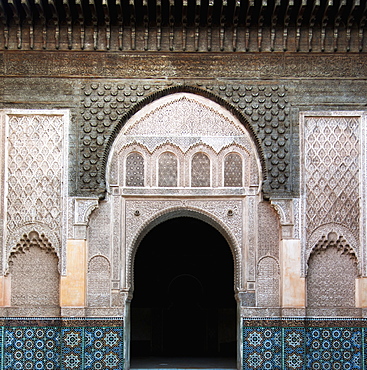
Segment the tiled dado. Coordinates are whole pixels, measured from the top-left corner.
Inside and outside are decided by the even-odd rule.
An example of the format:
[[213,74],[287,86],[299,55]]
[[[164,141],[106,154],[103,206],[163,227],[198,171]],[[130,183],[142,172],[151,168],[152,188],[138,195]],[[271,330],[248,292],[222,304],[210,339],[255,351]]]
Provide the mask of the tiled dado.
[[305,369],[320,370],[340,370],[367,369],[367,320],[359,319],[244,319],[243,323],[243,370],[258,369],[282,370],[286,369],[297,370]]
[[1,350],[0,369],[12,370],[21,369],[52,370],[99,369],[123,369],[123,320],[114,318],[92,319],[81,318],[69,320],[65,319],[39,318],[7,318],[1,319],[0,334],[0,346]]

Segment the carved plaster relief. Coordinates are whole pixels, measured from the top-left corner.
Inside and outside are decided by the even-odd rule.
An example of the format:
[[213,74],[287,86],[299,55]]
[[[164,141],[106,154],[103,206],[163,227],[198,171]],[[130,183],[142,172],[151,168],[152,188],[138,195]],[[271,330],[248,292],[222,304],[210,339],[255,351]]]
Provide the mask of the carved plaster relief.
[[[340,247],[336,245],[337,240],[332,243],[327,243],[324,248],[318,247],[310,257],[308,264],[307,285],[307,307],[355,307],[355,280],[358,275],[356,264],[356,259],[354,253],[344,253],[344,247]],[[324,244],[322,240],[320,244]]]
[[361,184],[365,184],[365,167],[361,164],[365,163],[365,136],[364,132],[365,116],[362,112],[349,112],[315,113],[311,112],[301,114],[301,157],[303,161],[301,171],[301,182],[303,191],[301,215],[303,215],[302,222],[303,274],[305,274],[306,262],[315,244],[322,236],[326,237],[330,232],[334,232],[345,237],[354,249],[358,260],[361,262],[363,245],[365,238],[365,213],[363,205],[365,201],[365,191]]
[[[25,234],[20,238],[9,259],[9,274],[11,278],[11,306],[22,306],[26,308],[30,308],[30,312],[32,312],[31,306],[43,306],[43,314],[51,315],[55,314],[54,308],[59,306],[59,282],[58,259],[54,248],[46,236],[35,231],[31,231],[29,234]],[[44,309],[48,307],[51,309],[47,314]],[[25,314],[26,310],[21,312]]]
[[[189,93],[177,93],[159,99],[144,107],[128,121],[116,139],[112,147],[107,167],[109,172],[107,178],[111,186],[117,184],[124,186],[127,173],[126,162],[126,156],[135,151],[141,154],[146,162],[146,179],[145,186],[158,186],[158,164],[160,156],[166,151],[174,153],[178,160],[178,172],[177,187],[190,186],[191,161],[194,154],[201,151],[208,154],[212,168],[212,186],[224,186],[223,169],[222,163],[216,172],[215,162],[224,162],[226,155],[233,151],[239,153],[243,160],[243,186],[259,185],[261,177],[260,161],[254,144],[249,134],[241,123],[224,108],[208,99]],[[152,173],[148,173],[150,167]]]
[[[14,247],[14,234],[18,235],[20,230],[26,229],[30,231],[37,226],[37,232],[41,232],[50,238],[57,253],[61,258],[62,271],[65,266],[65,248],[67,233],[67,189],[69,112],[60,110],[5,110],[0,112],[7,131],[7,137],[2,137],[3,148],[7,148],[5,154],[6,160],[3,166],[5,185],[5,190],[2,194],[5,206],[5,224],[3,243],[3,254],[8,254],[10,249]],[[3,262],[3,268],[6,268],[6,258]]]

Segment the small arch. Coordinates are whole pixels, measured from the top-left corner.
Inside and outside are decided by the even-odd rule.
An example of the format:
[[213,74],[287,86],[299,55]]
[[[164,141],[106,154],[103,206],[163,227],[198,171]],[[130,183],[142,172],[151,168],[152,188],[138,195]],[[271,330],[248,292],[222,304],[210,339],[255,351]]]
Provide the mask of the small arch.
[[327,235],[324,235],[314,247],[307,262],[308,266],[306,279],[307,287],[307,307],[314,308],[331,307],[350,308],[355,307],[355,281],[358,276],[357,262],[357,258],[353,250],[344,238],[331,230]]
[[144,175],[144,166],[145,168],[144,157],[138,152],[132,152],[127,155],[126,159],[125,170],[125,185],[133,187],[143,187],[145,182]]
[[243,187],[243,160],[240,154],[233,152],[229,152],[224,158],[224,164],[223,183],[224,187]]
[[[26,248],[28,241],[36,244],[36,240],[39,240],[40,248],[42,248],[50,253],[52,251],[56,256],[58,260],[59,270],[60,272],[60,242],[58,237],[53,230],[50,229],[47,225],[40,223],[28,223],[30,224],[25,224],[13,231],[8,237],[6,243],[8,254],[7,260],[8,264],[6,270],[7,272],[9,263],[11,256],[19,252],[20,249]],[[32,237],[32,239],[28,238]]]
[[9,268],[7,273],[11,276],[11,306],[21,308],[20,313],[24,308],[26,311],[31,307],[40,307],[41,315],[52,316],[58,313],[59,305],[59,285],[60,275],[58,269],[58,258],[55,250],[45,234],[40,234],[36,231],[32,230],[28,234],[24,234],[10,253],[9,260]]
[[89,259],[88,263],[87,286],[87,302],[89,307],[110,307],[110,280],[111,278],[110,273],[111,269],[110,262],[106,256],[100,255],[96,255]]
[[279,307],[280,295],[280,269],[278,260],[272,256],[265,256],[260,258],[257,265],[257,281],[256,285],[257,307]]
[[197,152],[192,156],[191,163],[191,187],[210,187],[211,183],[211,167],[210,169],[211,164],[210,159],[206,153],[202,152]]
[[178,187],[178,173],[179,165],[177,156],[173,152],[167,151],[161,154],[158,159],[158,187]]
[[241,288],[241,251],[236,239],[231,232],[221,221],[210,214],[198,209],[191,208],[173,207],[160,212],[150,219],[146,221],[142,227],[137,231],[130,246],[128,246],[126,281],[131,293],[134,291],[133,280],[135,256],[139,245],[145,236],[151,230],[160,223],[173,218],[184,217],[189,217],[196,218],[205,222],[212,226],[220,232],[226,240],[231,250],[234,262],[234,290],[236,291]]
[[[338,243],[347,244],[350,251],[349,254],[354,254],[357,262],[357,267],[359,275],[361,274],[361,266],[359,256],[359,252],[358,243],[357,239],[351,231],[343,225],[335,223],[329,223],[327,224],[321,225],[316,229],[312,233],[308,239],[306,246],[305,257],[305,268],[304,275],[307,275],[308,264],[310,257],[313,253],[313,252],[318,250],[322,244],[329,244],[328,238],[329,233],[335,233],[340,240]],[[341,242],[343,238],[344,242]]]

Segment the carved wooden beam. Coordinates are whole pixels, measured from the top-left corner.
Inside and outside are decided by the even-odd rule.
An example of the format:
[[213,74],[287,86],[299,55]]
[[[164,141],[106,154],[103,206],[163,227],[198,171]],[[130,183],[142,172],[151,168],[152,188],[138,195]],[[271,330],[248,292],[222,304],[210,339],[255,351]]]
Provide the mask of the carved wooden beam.
[[313,0],[312,9],[309,20],[309,24],[308,43],[308,47],[309,51],[312,51],[312,45],[313,33],[313,29],[315,25],[316,20],[318,11],[320,7],[320,0]]
[[67,30],[68,48],[71,49],[72,49],[73,37],[73,32],[72,25],[73,27],[72,18],[72,14],[70,6],[69,0],[63,0],[63,5],[65,13],[66,20],[67,26]]
[[146,51],[148,50],[149,32],[149,13],[148,0],[143,0],[142,4],[143,6],[143,14],[144,32],[144,50]]
[[277,26],[279,9],[281,5],[281,0],[275,0],[272,14],[271,19],[271,43],[270,50],[273,51],[274,51],[275,47],[276,27]]
[[331,11],[333,7],[333,0],[327,0],[325,4],[325,6],[321,24],[321,32],[320,45],[321,51],[325,51],[325,50],[326,28],[328,24]]
[[94,49],[95,51],[98,47],[98,16],[96,7],[95,0],[89,0],[89,7],[91,15],[93,26],[93,43]]
[[110,22],[110,14],[109,5],[107,0],[102,0],[102,6],[104,15],[104,19],[106,36],[106,49],[109,50],[110,48],[111,31]]
[[207,12],[207,50],[210,51],[211,51],[212,47],[212,26],[213,14],[214,0],[209,0]]
[[258,43],[258,51],[261,51],[262,49],[262,44],[263,32],[262,34],[264,23],[266,10],[268,3],[267,5],[267,0],[261,0],[260,11],[259,10],[258,23],[258,33],[257,37]]
[[347,20],[346,25],[347,26],[346,33],[346,41],[347,45],[346,50],[350,52],[351,36],[351,32],[353,25],[358,17],[358,13],[361,11],[360,0],[353,0]]
[[232,47],[233,51],[236,51],[237,49],[237,35],[239,20],[240,10],[241,4],[241,0],[235,0],[234,10],[233,15],[233,30],[232,43]]
[[226,22],[226,11],[228,4],[227,0],[222,0],[222,4],[220,18],[220,50],[223,51],[224,49],[225,28]]
[[116,0],[116,10],[117,14],[118,30],[118,44],[119,50],[122,50],[123,48],[123,21],[124,21],[122,5],[121,0]]
[[156,0],[156,18],[157,36],[157,49],[158,51],[161,50],[162,29],[162,9],[161,0]]
[[130,16],[130,20],[131,38],[131,49],[134,50],[136,49],[136,16],[135,1],[133,0],[129,0]]
[[17,29],[17,47],[19,50],[22,46],[22,31],[20,14],[16,4],[16,0],[8,0],[8,3],[11,9],[13,14],[13,18],[15,22]]
[[9,45],[9,35],[8,18],[7,14],[5,11],[5,9],[2,0],[0,0],[0,18],[2,25],[3,23],[4,37],[4,45],[5,49],[8,49]]
[[361,14],[359,25],[358,39],[359,45],[359,51],[362,52],[363,50],[364,31],[365,28],[367,23],[367,4],[366,2],[365,7]]
[[302,1],[299,6],[296,22],[296,50],[298,51],[301,49],[300,48],[301,29],[303,22],[305,10],[307,6],[307,0],[302,0]]
[[255,4],[255,0],[249,0],[246,12],[245,23],[246,30],[245,33],[245,50],[248,51],[249,51],[249,45],[250,33],[250,29],[252,18],[252,16]]
[[173,51],[174,39],[174,25],[175,21],[174,14],[174,9],[175,7],[174,0],[169,0],[169,24],[170,28],[169,41],[169,50],[172,51]]
[[187,30],[188,20],[187,16],[188,12],[188,0],[183,0],[182,9],[182,50],[184,51],[186,50],[187,38]]
[[48,6],[51,11],[52,16],[52,20],[55,28],[55,48],[58,49],[59,49],[60,45],[60,30],[59,13],[56,4],[56,0],[48,0]]
[[336,14],[334,20],[333,42],[333,47],[334,51],[337,51],[338,49],[338,45],[339,29],[347,3],[347,0],[340,0],[339,6]]
[[33,49],[34,47],[34,32],[33,17],[33,13],[29,0],[21,0],[21,4],[25,13],[26,17],[26,20],[29,27],[29,36],[30,48]]
[[288,28],[290,23],[291,17],[292,12],[294,8],[294,0],[288,0],[286,10],[284,15],[284,19],[283,38],[283,51],[287,51],[288,47],[287,48],[288,40]]
[[84,13],[82,4],[82,0],[75,0],[75,5],[77,10],[78,16],[78,21],[80,25],[80,45],[81,49],[84,49],[85,45],[85,32]]
[[195,20],[194,18],[195,26],[195,30],[194,43],[195,51],[198,51],[199,49],[199,45],[200,27],[200,18],[201,4],[201,0],[195,0]]
[[39,14],[39,17],[41,21],[42,25],[42,33],[43,49],[46,49],[47,45],[47,23],[46,14],[41,0],[35,0],[35,5],[37,10]]

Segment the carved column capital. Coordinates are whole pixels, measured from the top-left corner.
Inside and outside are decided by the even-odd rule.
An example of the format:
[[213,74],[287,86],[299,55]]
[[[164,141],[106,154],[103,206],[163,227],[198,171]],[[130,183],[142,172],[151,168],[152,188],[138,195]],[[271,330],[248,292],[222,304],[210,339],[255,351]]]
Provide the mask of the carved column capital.
[[281,235],[282,239],[294,239],[294,208],[293,199],[271,199],[271,204],[278,214],[280,219]]
[[74,226],[73,224],[74,231],[74,239],[86,239],[86,232],[87,226],[89,222],[89,218],[93,210],[97,209],[99,205],[98,204],[98,198],[75,198],[74,207]]

